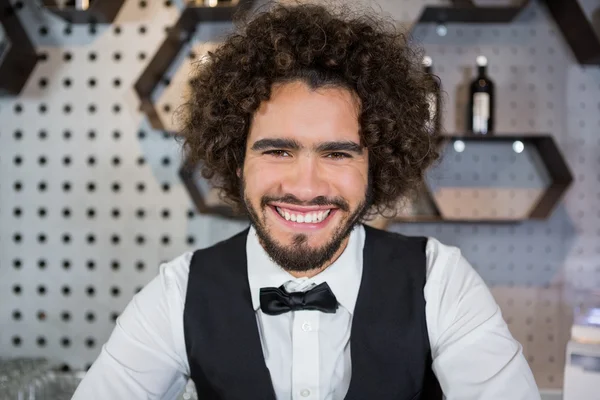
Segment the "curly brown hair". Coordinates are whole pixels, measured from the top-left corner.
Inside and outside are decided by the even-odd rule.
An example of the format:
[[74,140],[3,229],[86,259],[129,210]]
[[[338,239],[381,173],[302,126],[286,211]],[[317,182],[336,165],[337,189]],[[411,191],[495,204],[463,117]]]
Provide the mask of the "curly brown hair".
[[266,10],[236,18],[234,22],[237,28],[213,51],[200,62],[191,83],[191,97],[182,107],[183,124],[177,138],[182,141],[187,166],[201,166],[201,175],[221,191],[221,198],[239,211],[244,210],[241,182],[235,171],[243,166],[247,136],[253,116],[261,103],[269,99],[273,84],[299,80],[315,89],[330,86],[350,89],[360,100],[359,120],[361,144],[369,150],[369,172],[372,180],[371,207],[367,217],[395,211],[400,201],[416,191],[423,182],[425,170],[439,158],[438,146],[439,132],[428,130],[425,122],[429,119],[427,95],[431,90],[431,81],[421,70],[421,50],[408,44],[408,35],[398,29],[393,21],[363,10],[353,10],[347,6],[331,7],[303,2],[295,4],[271,3]]

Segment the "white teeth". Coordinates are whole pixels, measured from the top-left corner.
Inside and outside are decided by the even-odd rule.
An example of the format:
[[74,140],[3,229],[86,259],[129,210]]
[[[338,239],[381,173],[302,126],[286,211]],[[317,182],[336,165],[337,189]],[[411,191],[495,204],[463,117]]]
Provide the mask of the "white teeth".
[[296,214],[292,213],[287,210],[283,210],[279,207],[275,207],[277,211],[281,216],[287,220],[290,220],[294,222],[305,223],[317,223],[323,221],[329,214],[331,210],[322,211],[314,212],[303,214]]

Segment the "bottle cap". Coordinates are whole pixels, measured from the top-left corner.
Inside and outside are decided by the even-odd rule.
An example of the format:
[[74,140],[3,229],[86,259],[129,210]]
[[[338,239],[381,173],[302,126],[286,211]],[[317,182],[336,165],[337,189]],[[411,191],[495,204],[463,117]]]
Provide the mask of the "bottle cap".
[[479,67],[487,66],[487,58],[484,56],[479,56],[476,58],[476,62]]

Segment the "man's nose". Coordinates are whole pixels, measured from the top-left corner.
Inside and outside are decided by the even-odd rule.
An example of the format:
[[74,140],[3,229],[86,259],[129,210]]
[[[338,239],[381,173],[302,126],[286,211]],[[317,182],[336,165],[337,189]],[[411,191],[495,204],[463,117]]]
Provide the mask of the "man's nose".
[[327,177],[316,156],[303,156],[299,157],[295,163],[291,167],[282,185],[283,193],[289,193],[294,195],[302,201],[309,201],[318,196],[327,196],[329,186]]

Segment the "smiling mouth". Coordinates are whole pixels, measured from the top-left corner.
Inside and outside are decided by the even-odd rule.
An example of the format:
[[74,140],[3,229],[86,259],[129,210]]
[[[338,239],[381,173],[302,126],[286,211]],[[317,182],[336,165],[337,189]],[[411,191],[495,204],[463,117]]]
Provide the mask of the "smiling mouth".
[[296,223],[313,224],[319,224],[327,220],[334,214],[336,209],[332,208],[330,209],[324,209],[306,212],[301,212],[283,207],[271,205],[270,207],[282,218],[288,221]]

